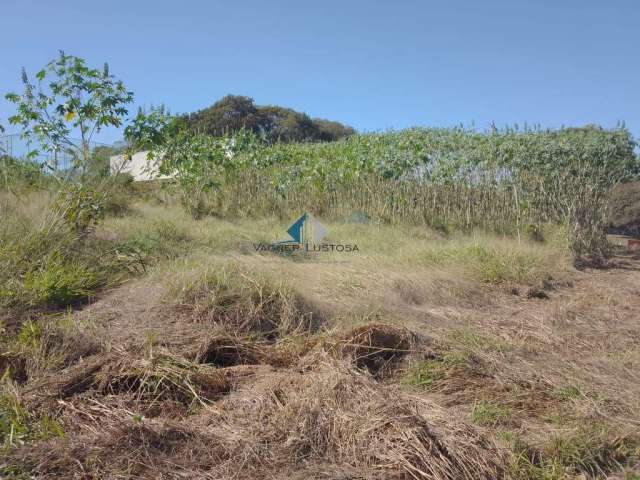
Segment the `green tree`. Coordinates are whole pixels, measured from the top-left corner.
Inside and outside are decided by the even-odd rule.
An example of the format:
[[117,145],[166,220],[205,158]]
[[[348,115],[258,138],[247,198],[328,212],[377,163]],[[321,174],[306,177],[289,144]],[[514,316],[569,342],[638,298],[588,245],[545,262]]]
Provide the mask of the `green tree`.
[[[8,93],[5,98],[16,105],[17,113],[8,119],[11,124],[20,126],[23,138],[37,141],[38,148],[28,153],[32,157],[38,156],[42,150],[52,155],[54,164],[59,153],[70,154],[73,159],[73,167],[86,172],[91,162],[91,142],[94,135],[109,126],[119,127],[128,111],[126,106],[133,101],[133,93],[127,90],[122,82],[109,73],[109,66],[105,63],[102,69],[89,68],[83,59],[60,52],[58,58],[49,63],[35,75],[37,83],[32,83],[23,67],[22,74],[22,81],[24,89],[22,94]],[[46,164],[48,168],[55,170],[56,165]],[[80,136],[79,140],[74,139],[74,134]]]
[[261,129],[261,119],[253,99],[249,97],[243,96],[227,95],[215,103],[210,107],[194,113],[187,116],[188,124],[194,131],[215,136],[221,136],[241,130],[242,128],[258,133]]
[[187,126],[195,132],[219,137],[234,134],[241,130],[254,133],[262,136],[272,143],[279,141],[284,142],[311,141],[331,141],[346,137],[356,132],[352,128],[339,123],[321,119],[312,119],[306,114],[291,109],[273,105],[267,106],[257,106],[252,98],[244,96],[227,95],[206,109],[184,116]]
[[312,119],[318,130],[318,140],[323,141],[332,141],[347,137],[356,133],[356,131],[351,127],[343,125],[339,122],[316,118],[317,119]]
[[306,114],[289,109],[285,109],[281,107],[263,107],[264,113],[269,112],[273,120],[267,133],[268,138],[272,141],[293,142],[318,140],[318,130],[312,119]]

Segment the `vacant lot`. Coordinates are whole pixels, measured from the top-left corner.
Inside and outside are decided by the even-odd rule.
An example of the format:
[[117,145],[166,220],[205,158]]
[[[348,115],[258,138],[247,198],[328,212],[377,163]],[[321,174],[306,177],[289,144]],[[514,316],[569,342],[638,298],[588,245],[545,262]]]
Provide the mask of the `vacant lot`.
[[0,431],[6,445],[0,471],[5,478],[373,478],[486,479],[637,478],[640,474],[640,258],[616,255],[602,269],[575,268],[562,232],[550,228],[530,238],[445,233],[423,227],[380,225],[356,217],[358,223],[327,223],[327,243],[358,244],[358,252],[280,253],[255,251],[254,243],[285,240],[288,223],[271,218],[228,221],[209,217],[196,221],[174,205],[145,201],[109,216],[80,245],[56,236],[58,254],[42,253],[36,267],[27,262],[41,245],[34,236],[49,198],[33,195],[29,202],[16,202],[8,195],[2,198],[5,218],[2,265],[28,265],[18,277],[3,276],[2,295],[4,325],[0,361]]

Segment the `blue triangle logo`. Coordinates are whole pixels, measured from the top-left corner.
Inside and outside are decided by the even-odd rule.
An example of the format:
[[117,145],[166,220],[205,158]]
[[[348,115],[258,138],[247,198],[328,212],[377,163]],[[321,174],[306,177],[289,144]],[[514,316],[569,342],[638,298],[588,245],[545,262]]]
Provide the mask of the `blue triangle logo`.
[[295,221],[287,231],[287,232],[292,238],[296,243],[302,243],[302,238],[304,225],[307,217],[307,213],[304,213]]

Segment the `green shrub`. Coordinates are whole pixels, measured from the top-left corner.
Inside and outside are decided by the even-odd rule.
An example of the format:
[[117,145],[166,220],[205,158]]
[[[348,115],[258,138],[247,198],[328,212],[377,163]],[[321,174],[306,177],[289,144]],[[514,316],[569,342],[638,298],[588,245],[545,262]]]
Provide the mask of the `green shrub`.
[[54,253],[45,259],[40,268],[25,275],[24,282],[24,289],[34,305],[41,304],[60,307],[70,304],[75,301],[86,298],[92,294],[102,283],[97,273],[87,266],[73,260],[67,262],[58,254]]
[[78,185],[71,183],[66,183],[57,191],[57,196],[51,207],[51,214],[49,218],[47,227],[49,230],[64,229],[69,229],[77,235],[83,236],[92,231],[97,224],[104,218],[105,192],[87,185]]
[[41,189],[54,184],[54,179],[43,172],[43,166],[35,162],[26,160],[20,160],[4,155],[0,154],[0,190],[8,190],[18,192]]
[[133,184],[134,178],[129,174],[119,173],[111,177],[107,183],[107,193],[104,199],[104,214],[114,216],[121,217],[132,213],[131,202],[136,195]]

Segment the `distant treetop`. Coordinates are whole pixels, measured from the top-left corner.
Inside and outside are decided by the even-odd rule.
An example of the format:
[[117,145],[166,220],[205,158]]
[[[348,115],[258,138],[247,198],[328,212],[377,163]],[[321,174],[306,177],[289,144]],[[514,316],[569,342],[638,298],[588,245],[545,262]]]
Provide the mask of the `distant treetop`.
[[216,136],[234,133],[243,128],[264,136],[271,142],[326,141],[334,141],[356,133],[353,128],[334,121],[309,117],[306,113],[298,112],[292,109],[278,106],[260,106],[255,104],[252,98],[245,96],[227,95],[210,106],[204,109],[184,116],[189,128],[195,131]]

